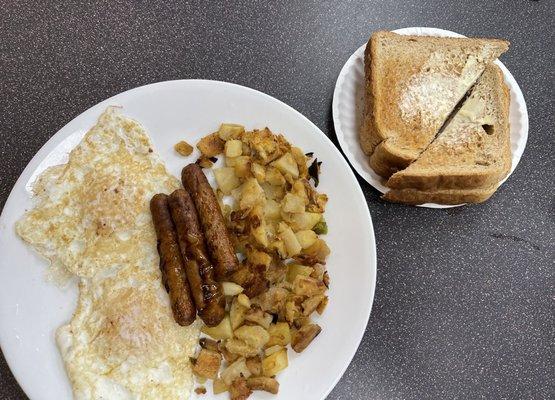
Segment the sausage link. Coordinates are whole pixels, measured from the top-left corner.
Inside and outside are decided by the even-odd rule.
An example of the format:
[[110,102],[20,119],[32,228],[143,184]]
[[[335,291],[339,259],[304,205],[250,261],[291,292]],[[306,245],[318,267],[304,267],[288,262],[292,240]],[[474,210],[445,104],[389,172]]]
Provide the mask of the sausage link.
[[168,196],[164,194],[157,194],[151,199],[150,206],[153,221],[157,237],[157,247],[160,258],[160,267],[164,285],[169,295],[171,306],[175,320],[179,325],[186,326],[191,324],[196,319],[196,311],[192,300],[189,286],[185,274],[183,260],[180,251],[174,226],[171,217],[168,205]]
[[230,275],[238,269],[239,264],[219,205],[212,188],[208,182],[201,168],[197,165],[193,163],[185,167],[182,172],[182,181],[185,188],[191,196],[194,202],[205,236],[209,252],[215,269],[216,277],[219,281],[227,280]]
[[208,257],[203,235],[193,201],[187,191],[183,189],[178,189],[169,196],[169,205],[172,217],[176,228],[178,240],[186,267],[186,272],[197,309],[199,315],[206,325],[211,326],[218,325],[225,316],[225,298],[222,291],[221,284],[215,281],[213,267]]

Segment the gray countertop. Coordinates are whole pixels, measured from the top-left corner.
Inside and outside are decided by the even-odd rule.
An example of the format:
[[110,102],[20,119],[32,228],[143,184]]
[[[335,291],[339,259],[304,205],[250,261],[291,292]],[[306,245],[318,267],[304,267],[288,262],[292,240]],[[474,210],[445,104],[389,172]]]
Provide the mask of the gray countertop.
[[[530,116],[530,134],[526,151],[516,171],[491,200],[481,205],[438,210],[381,203],[377,192],[359,178],[372,215],[377,240],[378,278],[373,310],[359,351],[328,399],[547,399],[554,394],[552,361],[555,220],[554,187],[555,163],[553,101],[553,37],[554,3],[550,1],[434,0],[317,2],[313,1],[270,2],[238,1],[224,5],[208,2],[118,1],[64,3],[0,0],[0,133],[1,207],[26,164],[49,137],[78,114],[105,98],[137,86],[170,79],[199,78],[229,81],[258,89],[280,99],[306,115],[336,143],[331,114],[331,100],[337,74],[351,53],[367,40],[373,30],[415,26],[430,26],[453,30],[466,35],[507,38],[512,46],[502,59],[522,88]],[[2,358],[0,358],[0,399],[26,399]]]

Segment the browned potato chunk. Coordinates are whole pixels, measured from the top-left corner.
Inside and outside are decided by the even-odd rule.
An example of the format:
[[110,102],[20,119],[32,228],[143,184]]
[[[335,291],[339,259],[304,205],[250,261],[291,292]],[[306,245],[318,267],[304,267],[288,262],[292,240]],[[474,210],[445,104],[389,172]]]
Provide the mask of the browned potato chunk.
[[309,298],[302,303],[302,308],[303,312],[301,313],[305,316],[308,316],[314,312],[322,301],[324,301],[325,297],[324,295],[320,294]]
[[279,389],[279,384],[277,380],[273,378],[265,377],[252,377],[247,380],[247,384],[250,389],[255,390],[259,390],[268,392],[273,394],[277,394]]
[[222,357],[218,352],[204,349],[201,349],[195,363],[194,362],[193,371],[197,376],[205,378],[214,379],[217,375],[220,368]]
[[321,331],[321,327],[316,324],[308,324],[301,327],[293,336],[291,344],[291,348],[298,353],[302,352],[313,340]]
[[188,143],[185,141],[181,141],[174,145],[174,150],[178,153],[183,156],[187,156],[191,155],[193,151],[193,147]]
[[291,336],[289,324],[286,322],[278,322],[275,324],[271,324],[268,330],[270,337],[269,341],[267,342],[266,346],[269,347],[276,345],[285,346],[291,342]]
[[231,139],[235,139],[240,137],[245,130],[244,126],[237,124],[226,123],[222,123],[217,133],[220,138],[225,141]]
[[266,330],[260,326],[242,326],[234,331],[235,337],[244,341],[250,346],[254,348],[259,350],[263,348],[268,341],[270,336]]
[[263,375],[267,377],[272,377],[276,375],[288,366],[287,350],[283,349],[264,358],[262,362]]
[[272,316],[270,314],[263,312],[261,309],[257,308],[248,310],[245,316],[245,320],[251,322],[255,323],[259,325],[265,329],[268,329],[272,320]]
[[246,359],[246,363],[247,367],[252,374],[253,376],[257,376],[261,375],[262,371],[262,367],[261,360],[259,356],[255,356],[257,357],[251,357]]
[[259,353],[260,349],[255,347],[251,346],[244,341],[236,338],[231,338],[226,341],[225,347],[230,353],[238,355],[242,357],[254,357]]
[[320,315],[324,312],[327,305],[329,301],[329,298],[326,296],[318,306],[316,310]]
[[316,279],[312,278],[308,276],[301,275],[297,275],[293,283],[293,292],[298,295],[301,295],[309,297],[316,295],[321,294],[326,290],[324,283]]
[[218,135],[218,133],[213,133],[203,138],[197,143],[197,147],[205,157],[213,157],[223,152],[225,143]]
[[221,374],[221,379],[224,381],[226,385],[230,386],[234,380],[240,377],[241,375],[246,378],[250,377],[251,373],[247,367],[245,358],[240,358],[234,362],[225,369]]
[[209,338],[204,337],[199,340],[199,343],[202,348],[205,349],[213,351],[218,351],[218,342]]

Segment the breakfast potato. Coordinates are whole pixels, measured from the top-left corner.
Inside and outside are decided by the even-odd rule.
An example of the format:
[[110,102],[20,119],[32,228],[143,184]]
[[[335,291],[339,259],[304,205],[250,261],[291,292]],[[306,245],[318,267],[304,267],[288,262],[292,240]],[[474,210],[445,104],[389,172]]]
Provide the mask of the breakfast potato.
[[197,147],[203,155],[209,158],[214,157],[223,152],[225,143],[219,136],[218,133],[214,133],[204,137],[197,143]]
[[322,214],[318,213],[306,212],[301,213],[289,214],[287,221],[288,223],[294,231],[307,230],[311,230],[322,218]]
[[230,400],[245,400],[252,394],[252,390],[247,386],[247,381],[242,375],[234,380],[229,388]]
[[273,185],[270,184],[266,181],[265,183],[261,184],[261,188],[262,187],[266,197],[273,200],[280,201],[283,197],[285,194],[285,189],[283,186]]
[[316,295],[321,294],[327,289],[323,282],[308,276],[301,275],[297,275],[293,283],[293,293],[304,296],[310,297]]
[[261,165],[257,163],[253,162],[252,164],[251,162],[251,172],[255,178],[256,178],[259,183],[263,183],[266,179],[266,169]]
[[308,174],[308,170],[307,163],[309,159],[303,152],[300,148],[294,146],[292,147],[291,148],[291,153],[293,157],[293,158],[297,164],[299,171],[299,176],[302,178],[307,178]]
[[262,374],[262,367],[261,360],[260,356],[256,356],[254,357],[250,357],[246,359],[246,363],[247,367],[252,374],[254,376],[258,376]]
[[295,195],[291,193],[287,193],[284,197],[282,203],[282,211],[288,213],[303,213],[305,210],[305,202],[303,198],[299,196]]
[[243,292],[244,288],[239,285],[233,282],[221,282],[222,288],[222,290],[225,296],[235,296]]
[[271,314],[264,312],[258,308],[253,309],[249,309],[245,315],[245,321],[255,323],[259,325],[265,329],[268,329],[273,319]]
[[234,139],[230,139],[226,141],[224,148],[225,156],[228,157],[238,157],[242,155],[242,142],[239,140]]
[[214,174],[218,187],[225,195],[229,195],[233,189],[239,187],[241,183],[239,179],[235,173],[235,169],[232,167],[222,167],[214,170]]
[[323,314],[324,311],[329,301],[329,298],[326,296],[325,296],[321,303],[320,303],[316,309],[316,310],[320,315]]
[[234,331],[235,337],[242,340],[250,346],[254,348],[259,350],[263,348],[268,341],[270,337],[269,333],[265,329],[260,326],[250,326],[244,325]]
[[240,137],[245,130],[244,126],[237,124],[222,123],[217,133],[220,139],[226,141],[230,139],[235,139]]
[[235,170],[235,174],[240,178],[247,178],[251,176],[252,176],[251,169],[251,158],[247,156],[239,156],[235,158],[234,166]]
[[[249,308],[244,305],[240,304],[239,300],[238,298],[234,298],[231,304],[229,314],[231,327],[234,331],[237,328],[242,325],[245,319],[245,315]],[[248,296],[242,295],[246,297]]]
[[266,267],[270,265],[272,261],[272,257],[267,253],[256,249],[250,248],[246,250],[246,255],[248,262],[254,265],[262,265]]
[[226,315],[222,321],[217,326],[213,327],[203,326],[201,331],[207,335],[215,339],[224,339],[231,338],[233,335],[231,324],[230,320],[229,315]]
[[322,301],[324,301],[325,297],[327,297],[322,294],[318,294],[320,295],[315,295],[302,302],[302,312],[303,316],[308,316],[314,312]]
[[330,250],[326,243],[323,239],[318,238],[311,246],[303,250],[305,254],[309,255],[319,262],[324,262],[329,254],[330,254]]
[[[237,296],[237,303],[242,306],[248,309],[249,307],[250,309],[251,305],[250,299],[244,294],[242,293]],[[233,324],[232,325],[233,327]]]
[[232,354],[236,354],[242,357],[253,357],[259,354],[260,349],[251,346],[244,341],[236,338],[231,338],[226,340],[225,344],[225,348]]
[[294,159],[291,153],[286,153],[277,160],[270,164],[275,167],[283,174],[289,174],[292,178],[297,179],[299,176],[299,170],[297,164]]
[[255,178],[250,178],[245,181],[243,185],[240,199],[239,204],[240,209],[248,209],[253,207],[259,204],[264,205],[266,201],[266,197],[264,191],[258,182]]
[[265,178],[266,182],[274,186],[282,186],[284,185],[286,181],[284,177],[280,171],[277,168],[273,167],[269,167],[266,171]]
[[242,375],[243,377],[247,378],[251,376],[251,372],[247,367],[245,358],[240,358],[234,362],[225,369],[220,375],[221,378],[228,387],[231,385],[234,380],[238,378]]
[[268,347],[276,345],[285,346],[289,344],[291,340],[290,325],[286,322],[278,322],[274,324],[271,324],[268,330],[269,335],[270,333],[270,338],[266,345]]
[[286,276],[286,280],[291,283],[294,283],[297,276],[298,275],[306,276],[310,276],[314,270],[312,267],[302,265],[298,264],[289,264],[288,267],[287,275]]
[[201,350],[192,368],[194,373],[199,377],[211,379],[214,379],[217,375],[219,371],[222,358],[221,354],[215,351],[201,349]]
[[266,202],[264,211],[264,215],[266,219],[273,220],[279,220],[281,217],[281,207],[279,203],[272,199],[268,199]]
[[279,236],[283,242],[288,256],[293,257],[301,252],[302,248],[296,236],[292,230],[288,225],[284,223],[279,223]]
[[303,230],[295,233],[296,236],[302,248],[302,249],[306,249],[312,246],[318,239],[318,235],[312,230]]
[[174,147],[175,151],[181,155],[186,157],[187,156],[191,155],[193,151],[193,147],[188,143],[185,141],[181,141],[174,145]]
[[262,360],[262,365],[263,375],[267,377],[272,377],[276,375],[288,366],[287,350],[285,348],[268,356]]

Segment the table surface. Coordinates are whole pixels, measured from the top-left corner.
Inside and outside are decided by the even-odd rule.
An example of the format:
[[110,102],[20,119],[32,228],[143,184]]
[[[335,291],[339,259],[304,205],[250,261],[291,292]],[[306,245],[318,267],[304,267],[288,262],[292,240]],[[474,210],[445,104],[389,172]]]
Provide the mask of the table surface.
[[[4,204],[14,183],[30,159],[56,131],[87,108],[115,94],[134,87],[163,80],[197,78],[229,81],[257,89],[288,103],[315,123],[337,144],[331,114],[331,100],[337,75],[350,54],[367,40],[372,31],[412,26],[431,26],[455,31],[466,35],[507,38],[512,46],[502,59],[520,85],[528,105],[530,128],[528,145],[518,168],[492,199],[484,204],[443,210],[408,207],[383,203],[375,190],[359,178],[370,208],[377,238],[378,276],[374,306],[362,343],[347,371],[328,399],[548,399],[555,391],[552,374],[554,244],[555,240],[553,101],[553,1],[442,0],[317,2],[313,1],[259,2],[255,1],[215,2],[114,1],[61,3],[0,0],[0,103],[3,109],[0,115],[1,158],[0,207]],[[0,399],[26,399],[1,356],[0,361]]]

